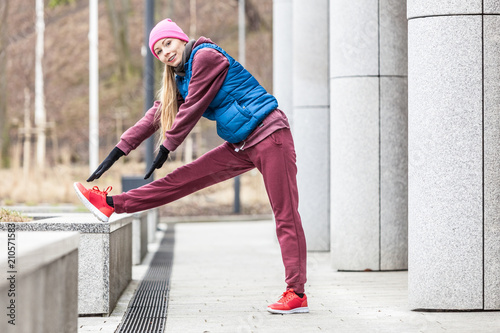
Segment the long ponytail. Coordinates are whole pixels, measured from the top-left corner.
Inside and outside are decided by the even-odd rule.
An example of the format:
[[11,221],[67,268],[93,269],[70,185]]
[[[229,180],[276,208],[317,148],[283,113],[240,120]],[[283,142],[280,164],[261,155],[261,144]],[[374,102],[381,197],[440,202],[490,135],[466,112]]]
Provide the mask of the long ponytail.
[[160,126],[161,134],[159,138],[159,145],[165,140],[165,134],[172,126],[178,111],[177,104],[177,93],[175,77],[173,67],[165,65],[162,82],[162,86],[158,93],[158,98],[160,101],[160,106],[157,111],[155,116],[157,121],[160,120]]

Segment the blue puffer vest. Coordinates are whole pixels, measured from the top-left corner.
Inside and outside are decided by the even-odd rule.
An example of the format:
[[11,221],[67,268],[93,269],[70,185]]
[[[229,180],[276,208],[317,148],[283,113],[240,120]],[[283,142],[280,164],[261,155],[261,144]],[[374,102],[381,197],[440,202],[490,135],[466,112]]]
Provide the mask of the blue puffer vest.
[[203,43],[192,50],[189,60],[185,63],[185,69],[186,75],[183,77],[177,75],[176,80],[177,86],[184,99],[186,99],[192,74],[192,64],[193,58],[197,51],[203,48],[212,48],[222,53],[229,61],[229,70],[221,88],[203,115],[205,117],[211,120],[216,120],[217,132],[220,137],[231,143],[237,143],[245,140],[248,136],[263,120],[268,114],[278,107],[277,100],[263,88],[253,76],[242,66],[217,45],[209,43]]

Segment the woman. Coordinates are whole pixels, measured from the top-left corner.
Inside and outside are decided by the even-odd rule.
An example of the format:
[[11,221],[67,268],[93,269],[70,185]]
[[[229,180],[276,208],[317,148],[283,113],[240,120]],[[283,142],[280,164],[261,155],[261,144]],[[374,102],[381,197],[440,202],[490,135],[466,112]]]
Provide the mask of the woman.
[[155,169],[161,168],[170,153],[180,145],[202,116],[216,121],[218,135],[226,141],[222,145],[208,152],[196,160],[175,170],[164,177],[139,188],[114,196],[106,196],[111,188],[101,191],[96,187],[87,190],[80,182],[73,184],[78,196],[90,211],[105,223],[112,213],[137,212],[166,204],[206,187],[234,177],[256,167],[262,174],[275,219],[277,233],[285,269],[287,288],[280,300],[266,308],[272,313],[289,313],[308,312],[307,298],[303,291],[306,280],[306,243],[298,208],[298,194],[296,180],[296,159],[293,140],[285,113],[278,109],[276,99],[265,90],[250,73],[211,40],[204,37],[190,41],[185,33],[170,19],[165,19],[157,24],[150,33],[149,46],[156,58],[165,64],[162,87],[159,93],[159,99],[141,120],[123,134],[120,141],[87,181],[98,179],[120,157],[128,154],[159,129],[163,135],[158,153],[145,179],[149,178]]

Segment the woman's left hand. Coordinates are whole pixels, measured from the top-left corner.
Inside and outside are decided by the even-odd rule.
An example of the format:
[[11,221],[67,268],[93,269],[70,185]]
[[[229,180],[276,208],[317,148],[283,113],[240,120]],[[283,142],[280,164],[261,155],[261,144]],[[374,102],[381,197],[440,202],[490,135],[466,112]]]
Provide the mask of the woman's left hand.
[[154,160],[150,169],[145,176],[144,179],[148,179],[154,171],[156,169],[158,169],[162,167],[164,163],[167,159],[169,154],[169,150],[162,145],[160,145],[160,148],[155,160]]

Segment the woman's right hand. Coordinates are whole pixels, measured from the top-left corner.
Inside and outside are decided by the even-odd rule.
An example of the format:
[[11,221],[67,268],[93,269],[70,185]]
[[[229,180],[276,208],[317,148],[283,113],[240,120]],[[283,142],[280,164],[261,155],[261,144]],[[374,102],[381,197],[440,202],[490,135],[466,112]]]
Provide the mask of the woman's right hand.
[[154,161],[153,162],[151,167],[147,174],[145,175],[144,179],[148,179],[154,171],[156,169],[158,169],[162,167],[164,163],[167,159],[170,151],[165,147],[162,145],[160,145],[160,148],[158,153]]
[[94,172],[87,180],[87,182],[90,182],[96,179],[100,179],[98,178],[106,171],[121,157],[125,155],[125,153],[121,150],[119,148],[115,147],[105,159],[98,167]]

